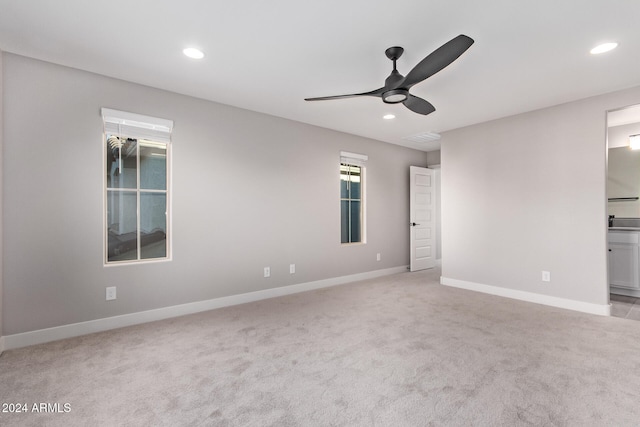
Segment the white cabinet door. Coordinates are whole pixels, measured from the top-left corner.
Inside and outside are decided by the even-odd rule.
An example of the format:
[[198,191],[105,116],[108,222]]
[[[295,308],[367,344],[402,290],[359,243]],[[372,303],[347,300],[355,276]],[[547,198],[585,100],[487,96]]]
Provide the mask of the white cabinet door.
[[639,246],[635,245],[620,243],[613,243],[609,242],[609,280],[611,286],[633,289],[640,289],[639,267]]

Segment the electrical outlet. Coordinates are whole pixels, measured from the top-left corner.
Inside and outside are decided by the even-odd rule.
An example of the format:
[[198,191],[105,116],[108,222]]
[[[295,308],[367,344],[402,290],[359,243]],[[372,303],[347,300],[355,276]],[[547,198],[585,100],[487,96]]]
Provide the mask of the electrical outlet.
[[295,264],[290,264],[290,274],[294,274],[295,272]]
[[548,271],[542,271],[542,281],[545,282],[550,282],[550,272]]
[[379,253],[377,253],[377,258],[376,256],[377,261],[381,261],[381,254]]
[[106,300],[115,300],[116,298],[116,287],[106,287]]
[[264,267],[264,277],[266,278],[270,277],[270,267]]

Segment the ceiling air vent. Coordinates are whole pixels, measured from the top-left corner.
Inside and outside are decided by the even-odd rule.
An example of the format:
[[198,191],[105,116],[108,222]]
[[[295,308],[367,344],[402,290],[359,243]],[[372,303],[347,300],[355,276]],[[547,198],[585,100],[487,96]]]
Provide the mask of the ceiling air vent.
[[418,143],[424,143],[436,141],[441,138],[440,134],[433,132],[425,132],[401,138],[407,141]]

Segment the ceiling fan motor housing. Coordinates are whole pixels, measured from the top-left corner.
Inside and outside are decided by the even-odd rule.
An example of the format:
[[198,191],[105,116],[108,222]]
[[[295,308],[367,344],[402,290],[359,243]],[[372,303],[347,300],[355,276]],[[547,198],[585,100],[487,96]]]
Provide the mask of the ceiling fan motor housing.
[[385,103],[392,104],[398,103],[402,102],[408,98],[408,89],[400,88],[396,86],[404,80],[404,76],[397,71],[395,67],[395,59],[394,61],[394,68],[390,75],[386,78],[385,83],[385,88],[391,89],[382,93],[382,99]]

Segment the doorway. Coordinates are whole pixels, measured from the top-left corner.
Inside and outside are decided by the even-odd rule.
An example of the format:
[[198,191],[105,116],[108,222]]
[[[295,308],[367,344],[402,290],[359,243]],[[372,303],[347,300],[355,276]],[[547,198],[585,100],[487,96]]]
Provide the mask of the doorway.
[[612,316],[640,320],[640,305],[637,300],[640,296],[640,104],[607,112],[607,211],[608,219],[607,242],[607,255],[608,279]]

